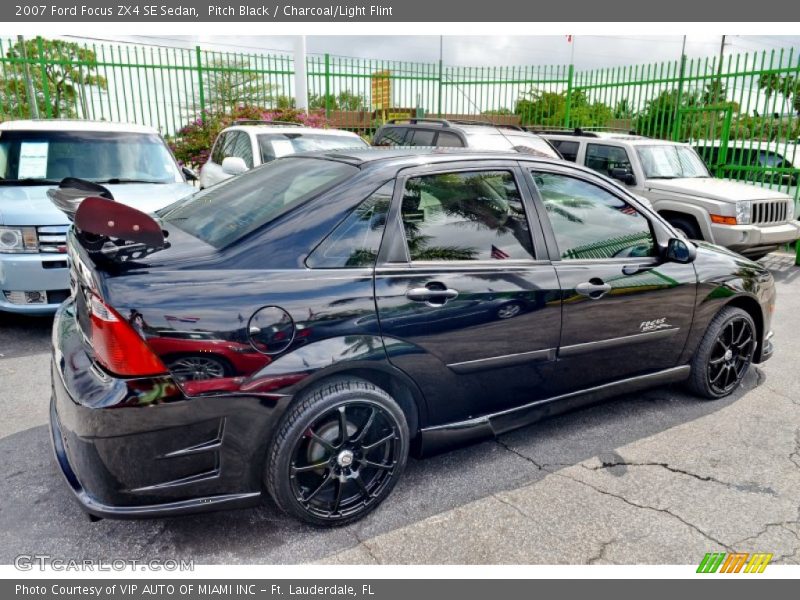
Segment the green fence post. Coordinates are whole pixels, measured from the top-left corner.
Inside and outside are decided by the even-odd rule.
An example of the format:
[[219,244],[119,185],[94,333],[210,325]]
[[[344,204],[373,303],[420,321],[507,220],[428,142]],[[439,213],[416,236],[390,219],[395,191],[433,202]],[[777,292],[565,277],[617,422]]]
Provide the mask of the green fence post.
[[568,130],[570,126],[570,121],[571,103],[573,86],[574,70],[574,64],[569,64],[568,71],[567,90],[565,106],[565,121],[564,125]]
[[718,178],[724,178],[724,167],[727,163],[727,159],[729,144],[730,130],[732,122],[732,110],[729,106],[725,113],[725,118],[723,124],[723,129],[720,137],[721,143],[718,158],[718,162],[715,175]]
[[196,48],[196,56],[198,79],[199,101],[201,118],[205,118],[205,101],[204,88],[202,63],[201,49],[199,45]]
[[50,102],[49,86],[47,76],[46,63],[44,53],[44,43],[42,37],[38,35],[37,40],[37,46],[41,71],[43,92],[47,118],[53,118],[53,111]]
[[682,54],[680,66],[677,95],[676,98],[675,109],[673,117],[673,126],[672,137],[673,141],[679,141],[680,137],[680,113],[684,83],[686,60],[686,55]]
[[442,119],[442,106],[443,84],[443,62],[441,58],[439,60],[438,85],[438,104],[437,117]]
[[324,75],[325,79],[324,84],[325,111],[326,119],[330,119],[331,105],[330,74],[330,57],[328,53],[325,53],[324,58],[324,65],[325,71]]

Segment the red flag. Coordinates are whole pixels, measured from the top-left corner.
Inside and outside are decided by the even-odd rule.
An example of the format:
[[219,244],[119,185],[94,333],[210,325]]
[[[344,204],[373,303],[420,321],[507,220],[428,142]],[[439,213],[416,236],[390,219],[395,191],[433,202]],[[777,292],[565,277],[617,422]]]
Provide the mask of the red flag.
[[506,259],[510,258],[510,255],[493,245],[491,247],[491,258],[496,259]]
[[573,35],[567,35],[566,38],[567,38],[567,42],[570,43],[573,41]]

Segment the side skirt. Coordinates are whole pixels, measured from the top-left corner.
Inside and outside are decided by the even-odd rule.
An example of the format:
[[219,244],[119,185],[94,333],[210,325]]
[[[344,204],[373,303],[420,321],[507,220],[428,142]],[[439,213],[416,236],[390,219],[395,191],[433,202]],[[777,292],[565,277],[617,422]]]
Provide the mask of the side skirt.
[[518,407],[472,419],[423,429],[420,433],[419,455],[424,456],[434,454],[455,446],[463,445],[479,440],[495,436],[536,422],[542,419],[599,402],[610,397],[685,380],[690,376],[690,365],[685,365],[653,373],[634,377],[540,400]]

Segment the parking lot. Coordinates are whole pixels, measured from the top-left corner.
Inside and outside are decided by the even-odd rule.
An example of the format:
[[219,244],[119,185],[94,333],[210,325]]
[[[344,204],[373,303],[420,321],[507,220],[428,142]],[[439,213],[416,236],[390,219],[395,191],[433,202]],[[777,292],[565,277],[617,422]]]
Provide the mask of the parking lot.
[[489,441],[422,461],[412,461],[394,494],[373,515],[351,526],[329,530],[314,529],[282,516],[271,506],[199,516],[145,521],[89,521],[72,498],[52,458],[46,422],[49,393],[49,320],[0,316],[0,408],[4,417],[0,423],[4,501],[0,509],[0,562],[9,563],[20,553],[39,553],[65,558],[186,558],[199,564],[218,563],[610,563],[696,564],[707,551],[757,551],[774,553],[773,563],[800,563],[800,349],[800,271],[789,254],[772,254],[764,260],[776,276],[779,298],[774,322],[777,350],[773,360],[751,371],[743,387],[727,399],[701,403],[678,388],[662,388],[621,398],[531,426]]

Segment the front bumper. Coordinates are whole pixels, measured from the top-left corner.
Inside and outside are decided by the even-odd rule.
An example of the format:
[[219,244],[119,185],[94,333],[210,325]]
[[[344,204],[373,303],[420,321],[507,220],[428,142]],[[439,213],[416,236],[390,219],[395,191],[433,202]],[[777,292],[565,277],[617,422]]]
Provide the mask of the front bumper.
[[126,380],[110,377],[95,367],[86,352],[72,312],[72,304],[69,300],[59,309],[54,323],[50,423],[55,458],[70,488],[86,512],[99,517],[120,518],[159,517],[254,505],[261,501],[263,460],[276,418],[277,406],[252,397],[204,397],[157,401],[150,387],[164,386],[163,380]]
[[788,222],[783,224],[762,226],[752,225],[721,225],[715,224],[711,226],[714,243],[726,247],[743,254],[754,253],[771,250],[781,245],[793,242],[800,237],[800,223],[794,222]]
[[[66,254],[8,254],[0,253],[0,310],[10,312],[34,315],[53,314],[64,299],[68,296],[69,286],[69,273]],[[51,300],[46,303],[22,304],[9,301],[6,295],[7,292],[46,291],[51,299],[55,297],[56,301]]]

